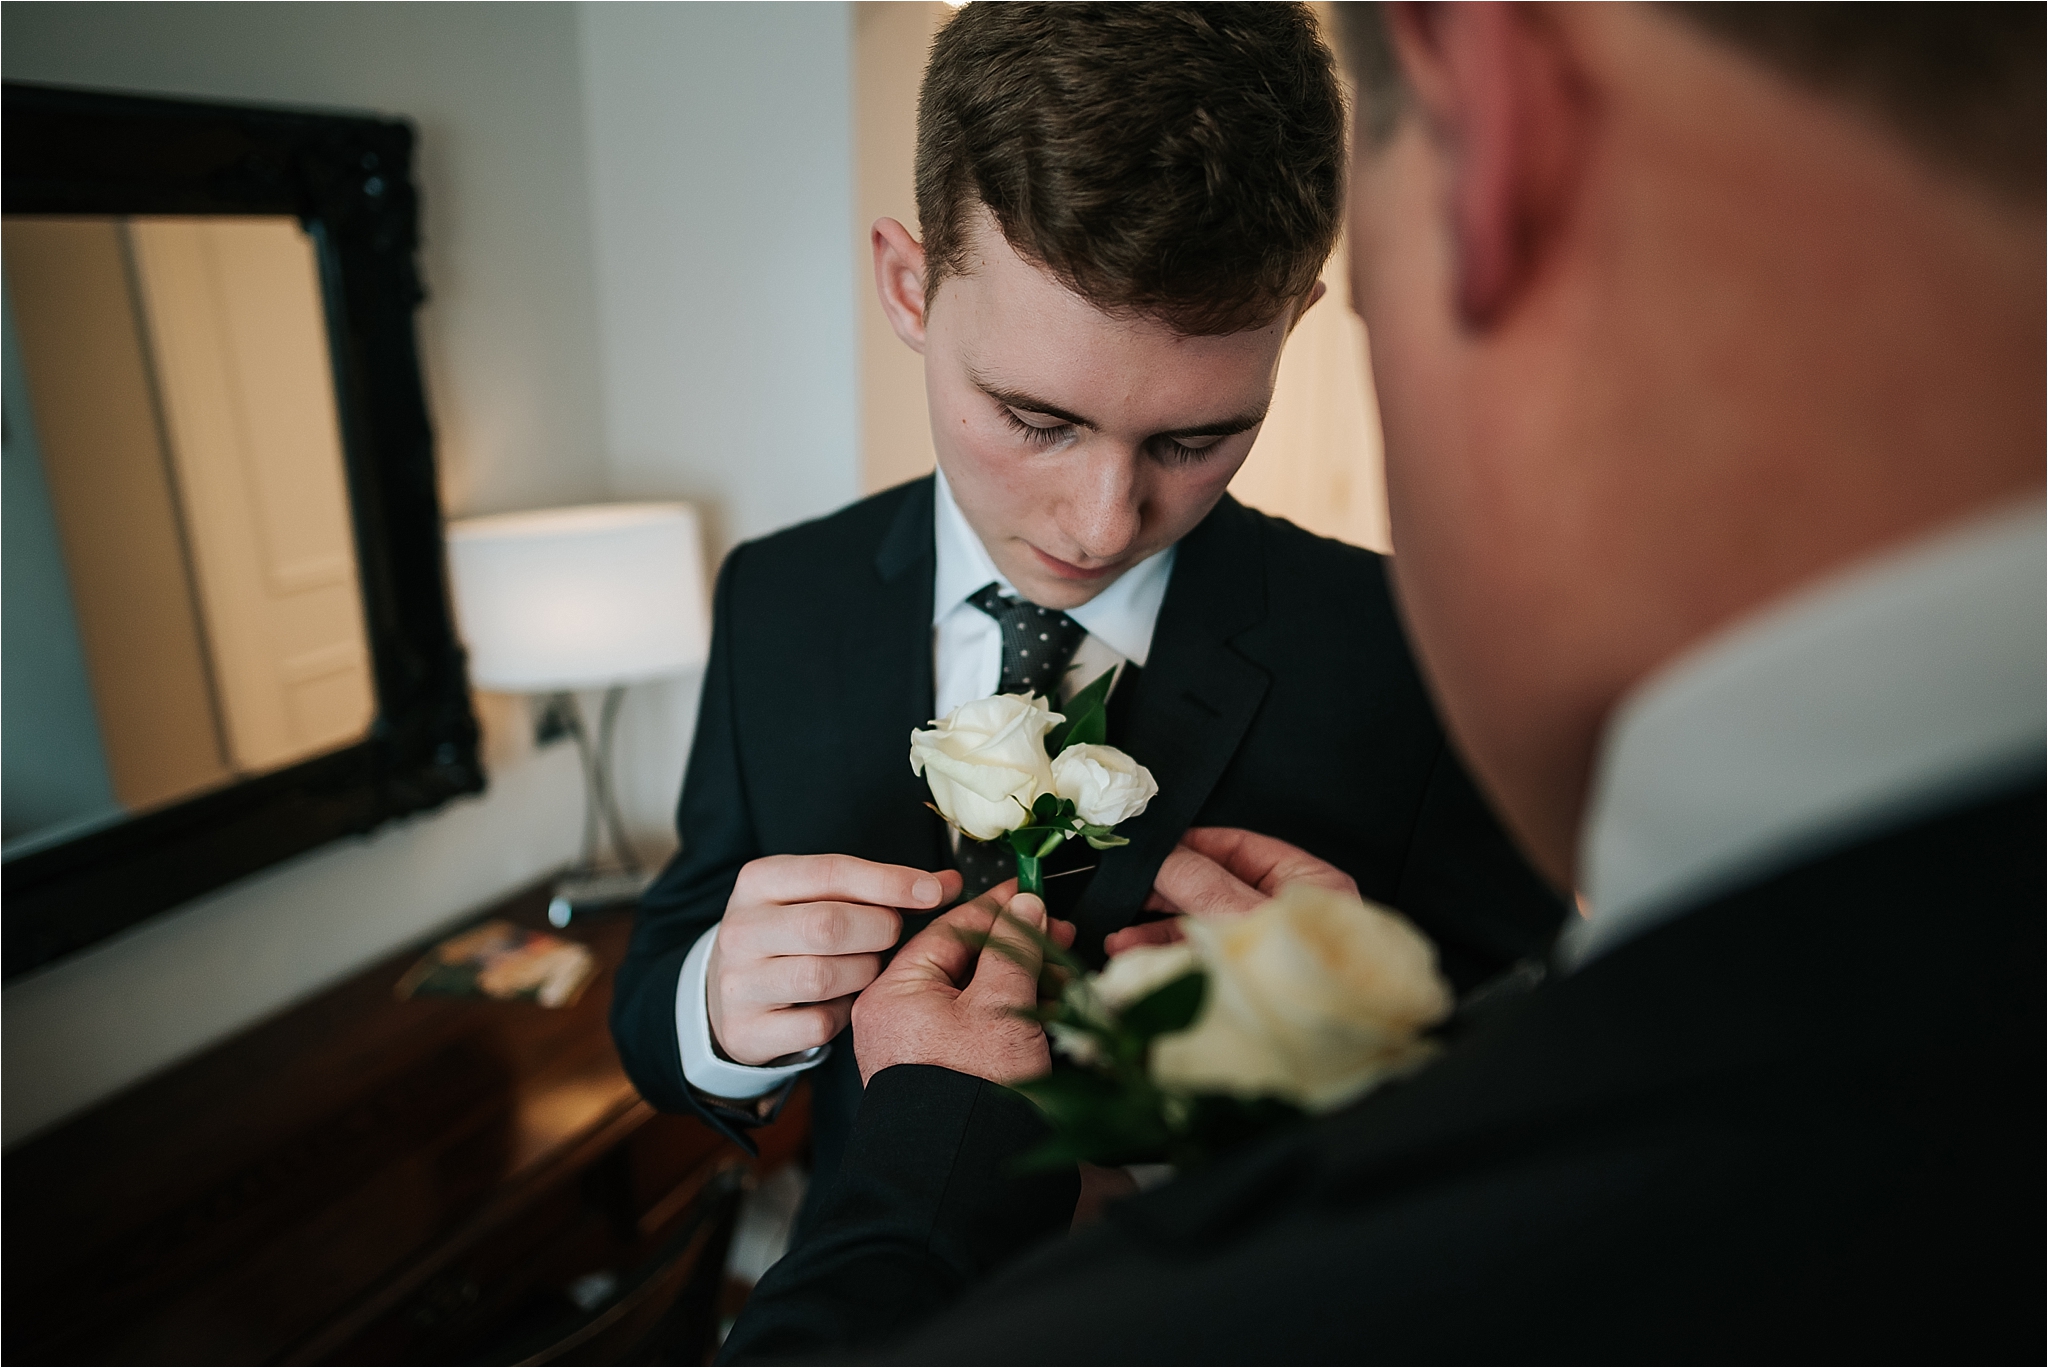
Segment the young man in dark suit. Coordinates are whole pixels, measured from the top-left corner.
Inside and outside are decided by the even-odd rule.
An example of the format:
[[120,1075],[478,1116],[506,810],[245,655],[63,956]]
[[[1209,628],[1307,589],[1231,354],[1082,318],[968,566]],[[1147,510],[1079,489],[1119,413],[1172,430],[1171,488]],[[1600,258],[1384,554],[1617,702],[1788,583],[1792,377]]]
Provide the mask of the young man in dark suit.
[[1088,956],[1140,916],[1160,865],[1190,825],[1257,825],[1317,854],[1433,935],[1452,981],[1467,988],[1549,945],[1563,908],[1513,851],[1447,746],[1405,646],[1379,557],[1246,509],[1224,492],[1258,435],[1288,330],[1316,300],[1341,213],[1344,108],[1331,60],[1302,6],[971,6],[936,39],[920,105],[917,179],[923,243],[889,219],[872,233],[880,300],[903,341],[924,355],[939,471],[814,523],[735,549],[719,576],[712,654],[679,816],[682,850],[644,899],[630,957],[618,976],[613,1032],[635,1084],[662,1109],[698,1112],[736,1134],[770,1114],[798,1075],[811,1073],[818,1176],[833,1170],[860,1096],[847,1014],[904,932],[902,912],[932,911],[1011,876],[1014,864],[997,848],[950,836],[908,763],[909,732],[974,697],[1031,690],[1059,700],[1113,668],[1108,739],[1153,771],[1160,793],[1112,852],[1071,845],[1048,885]]
[[[762,1281],[724,1350],[731,1360],[935,1362],[2035,1362],[2043,1347],[2044,573],[2043,11],[2039,6],[1347,5],[1361,94],[1351,211],[1354,300],[1371,328],[1406,619],[1461,748],[1541,867],[1589,901],[1544,984],[1456,1023],[1437,1062],[1355,1105],[1109,1209],[1106,1221],[1064,1240],[1077,1176],[1017,1169],[1047,1129],[1003,1083],[1044,1071],[1047,1043],[1027,1018],[1036,976],[937,927],[905,946],[852,1013],[866,1092],[839,1180],[806,1242]],[[1161,869],[1160,893],[1191,911],[1228,911],[1256,898],[1257,866],[1305,856],[1244,832],[1218,866],[1178,852]],[[987,902],[946,914],[962,930],[991,925]]]

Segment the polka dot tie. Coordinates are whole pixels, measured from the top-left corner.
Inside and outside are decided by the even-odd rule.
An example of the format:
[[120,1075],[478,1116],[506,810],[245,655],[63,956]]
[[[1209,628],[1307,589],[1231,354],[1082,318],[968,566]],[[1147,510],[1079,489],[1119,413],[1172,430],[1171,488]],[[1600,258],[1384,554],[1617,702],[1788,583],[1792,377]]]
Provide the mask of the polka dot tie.
[[1087,631],[1065,613],[1001,595],[993,582],[969,597],[968,602],[996,620],[1002,634],[1002,651],[999,693],[1035,693],[1057,703],[1058,687]]
[[[995,583],[989,583],[966,600],[998,622],[1002,638],[1001,672],[997,693],[1035,693],[1057,703],[1059,685],[1088,631],[1063,612],[1001,595]],[[983,843],[963,836],[959,842],[958,863],[965,878],[964,901],[1015,875],[1015,854],[1006,842]]]

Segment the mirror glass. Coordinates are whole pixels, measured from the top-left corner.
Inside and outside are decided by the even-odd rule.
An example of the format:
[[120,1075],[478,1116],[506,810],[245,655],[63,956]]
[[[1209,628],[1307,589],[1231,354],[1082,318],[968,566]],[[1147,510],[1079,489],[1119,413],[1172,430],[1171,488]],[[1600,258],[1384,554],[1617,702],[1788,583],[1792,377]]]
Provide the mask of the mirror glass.
[[5,290],[4,485],[1,489],[0,722],[0,820],[8,856],[69,839],[97,826],[357,742],[371,725],[375,705],[315,244],[294,217],[80,217],[10,216],[0,221]]

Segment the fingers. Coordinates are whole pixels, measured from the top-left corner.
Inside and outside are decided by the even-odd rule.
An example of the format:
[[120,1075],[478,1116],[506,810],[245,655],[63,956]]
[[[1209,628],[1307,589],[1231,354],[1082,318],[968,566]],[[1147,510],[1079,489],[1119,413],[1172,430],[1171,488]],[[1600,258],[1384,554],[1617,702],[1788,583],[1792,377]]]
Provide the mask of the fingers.
[[997,911],[1006,908],[1017,893],[1017,880],[1013,878],[996,885],[987,890],[971,902],[968,906],[980,907],[992,920]]
[[1113,933],[1104,940],[1105,955],[1113,957],[1137,946],[1172,944],[1185,939],[1185,934],[1177,920],[1163,920],[1133,925]]
[[747,1016],[736,1042],[720,1039],[720,1045],[735,1062],[756,1067],[822,1045],[836,1038],[848,1023],[856,997],[852,994],[831,1001],[787,1007]]
[[836,955],[882,953],[894,945],[901,931],[901,916],[893,908],[861,903],[822,901],[804,904],[753,906],[729,911],[720,929],[721,944],[735,955],[757,957],[788,955]]
[[810,855],[802,856],[772,856],[752,861],[742,869],[734,896],[752,902],[789,904],[839,901],[870,904],[887,908],[929,909],[942,906],[960,893],[962,876],[956,871],[931,872],[898,865],[883,864],[843,855]]
[[1340,869],[1295,846],[1266,835],[1238,828],[1192,828],[1182,835],[1181,844],[1215,862],[1233,876],[1270,898],[1287,882],[1306,882],[1356,894],[1356,883]]
[[995,910],[986,896],[951,909],[906,943],[895,955],[876,983],[878,987],[941,979],[951,988],[966,983],[973,973],[981,939],[995,921]]
[[[1035,1001],[1037,958],[1035,943],[1014,925],[999,924],[988,899],[950,910],[900,950],[882,975],[857,1000],[853,1009],[855,1059],[864,1084],[882,1070],[898,1064],[932,1064],[1006,1084],[1045,1073],[1050,1063],[1046,1036],[1038,1023],[1017,1014]],[[1012,904],[1017,915],[1038,929],[1046,925],[1043,905],[1034,897],[1019,897]]]
[[882,966],[879,954],[829,956],[780,956],[745,962],[724,961],[718,991],[729,1012],[735,1005],[774,1006],[823,1003],[860,992],[879,975]]
[[1038,942],[1020,929],[1018,923],[1042,934],[1048,931],[1048,918],[1043,902],[1033,894],[1021,894],[1011,899],[1007,909],[1009,918],[996,921],[975,965],[972,979],[961,992],[963,1001],[971,1000],[979,1008],[1018,1006],[1027,1007],[1035,1002],[1042,955]]
[[1077,934],[1077,927],[1074,923],[1055,918],[1050,921],[1050,936],[1064,950],[1071,950]]
[[1080,1180],[1080,1193],[1070,1228],[1077,1229],[1099,1220],[1110,1203],[1136,1193],[1138,1185],[1128,1171],[1122,1168],[1106,1168],[1083,1162],[1079,1164]]
[[1183,834],[1180,843],[1214,861],[1245,884],[1260,889],[1276,869],[1296,858],[1314,859],[1300,849],[1280,840],[1247,830],[1232,828],[1192,828]]
[[1249,911],[1266,900],[1264,895],[1215,860],[1187,845],[1181,845],[1168,855],[1155,880],[1156,891],[1174,906],[1194,915],[1233,915]]

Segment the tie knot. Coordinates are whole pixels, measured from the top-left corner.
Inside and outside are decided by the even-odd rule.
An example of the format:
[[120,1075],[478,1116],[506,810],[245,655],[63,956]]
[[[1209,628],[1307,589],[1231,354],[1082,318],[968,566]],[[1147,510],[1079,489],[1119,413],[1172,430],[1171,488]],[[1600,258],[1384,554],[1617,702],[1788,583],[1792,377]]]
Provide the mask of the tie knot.
[[1087,630],[1063,612],[1002,595],[992,582],[970,596],[968,602],[994,619],[1001,630],[1002,643],[1001,693],[1033,693],[1056,701],[1056,690]]

